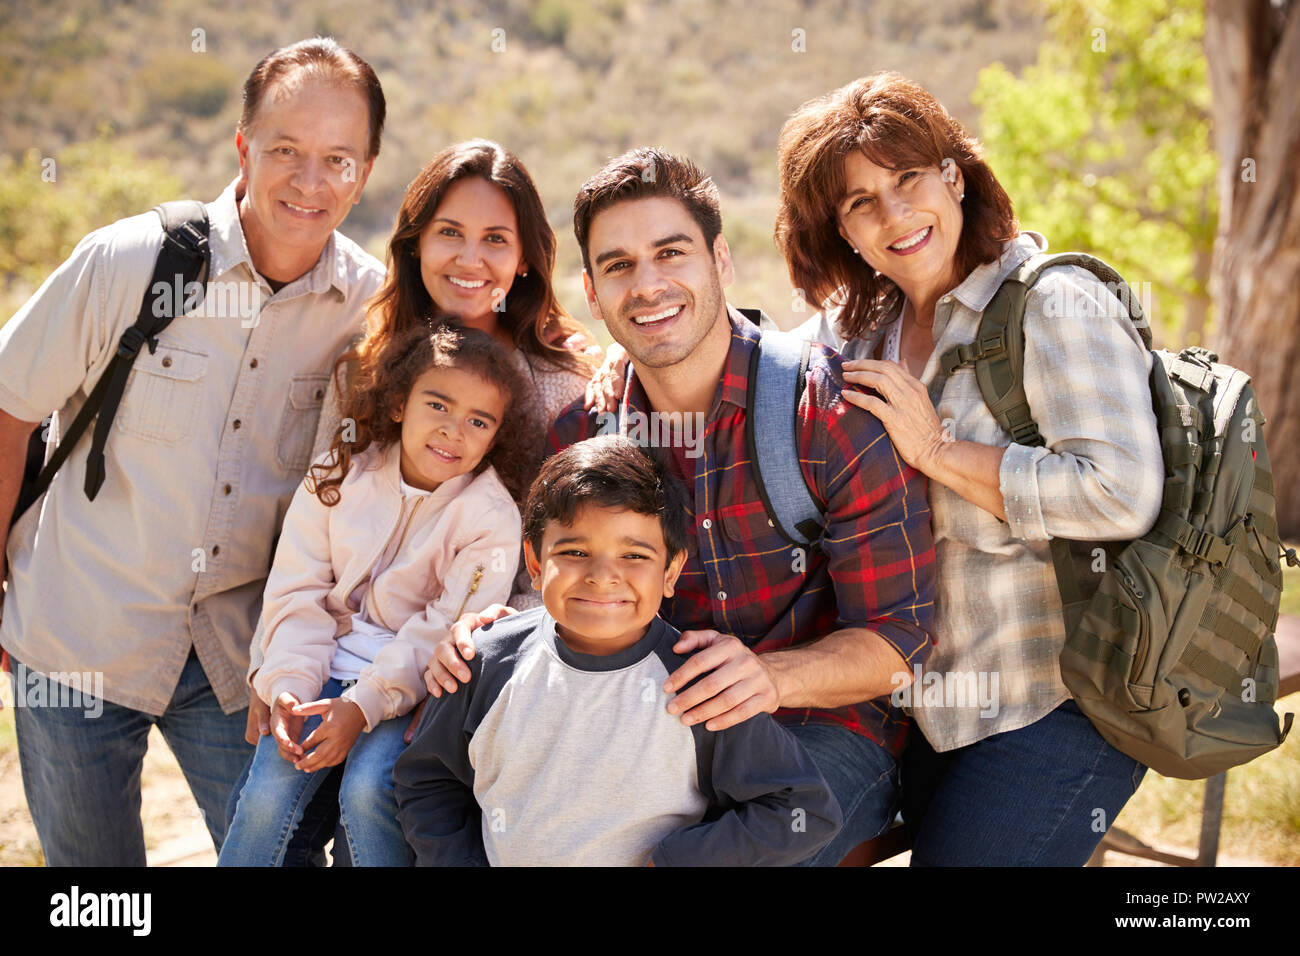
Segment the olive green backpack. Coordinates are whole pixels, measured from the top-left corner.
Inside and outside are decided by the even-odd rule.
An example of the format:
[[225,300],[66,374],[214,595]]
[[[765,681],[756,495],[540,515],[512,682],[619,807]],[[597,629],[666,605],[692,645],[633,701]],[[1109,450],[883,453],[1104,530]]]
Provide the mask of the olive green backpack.
[[[1140,540],[1097,543],[1102,571],[1096,592],[1084,597],[1068,540],[1052,539],[1051,548],[1068,638],[1060,658],[1061,677],[1079,706],[1111,745],[1165,776],[1193,779],[1208,777],[1273,750],[1287,737],[1294,716],[1288,712],[1282,727],[1273,708],[1280,676],[1274,635],[1282,588],[1281,558],[1298,565],[1294,550],[1282,552],[1276,522],[1272,475],[1262,432],[1264,422],[1247,374],[1218,362],[1216,354],[1193,346],[1177,353],[1156,350],[1149,381],[1165,467],[1163,506],[1153,528]],[[1018,445],[1043,445],[1022,387],[1025,296],[1046,267],[1069,264],[1087,269],[1116,293],[1149,350],[1150,326],[1131,290],[1111,267],[1082,253],[1032,256],[1006,279],[982,315],[975,342],[952,349],[941,357],[945,375],[972,364],[981,393],[992,414]]]

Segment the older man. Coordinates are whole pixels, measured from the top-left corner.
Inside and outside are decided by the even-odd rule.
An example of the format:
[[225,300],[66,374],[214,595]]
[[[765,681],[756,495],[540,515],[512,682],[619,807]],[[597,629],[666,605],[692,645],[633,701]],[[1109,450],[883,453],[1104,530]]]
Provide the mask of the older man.
[[[361,325],[365,303],[382,282],[383,266],[336,230],[361,195],[380,144],[385,111],[383,91],[369,64],[331,40],[318,38],[278,50],[261,60],[244,85],[244,107],[235,138],[240,176],[206,209],[210,225],[209,293],[220,282],[224,306],[179,315],[136,359],[104,451],[105,482],[92,502],[83,491],[88,430],[43,497],[23,514],[7,535],[8,588],[0,637],[13,662],[18,743],[25,793],[49,865],[144,865],[140,779],[149,728],[158,726],[181,765],[218,849],[225,835],[230,794],[251,752],[246,740],[248,643],[256,625],[277,528],[307,465],[332,362]],[[28,436],[53,408],[66,423],[86,401],[139,310],[163,236],[158,217],[140,214],[90,233],[0,332],[0,535],[10,525]],[[96,701],[67,692],[68,675],[92,675]]]

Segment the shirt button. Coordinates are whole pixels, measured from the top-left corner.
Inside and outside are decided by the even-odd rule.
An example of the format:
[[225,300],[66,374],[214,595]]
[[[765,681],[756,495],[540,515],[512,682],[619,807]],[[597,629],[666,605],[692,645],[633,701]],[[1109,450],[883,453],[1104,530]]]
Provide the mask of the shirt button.
[[250,368],[256,369],[258,366],[258,359],[254,358],[250,360]]
[[772,519],[768,517],[767,522],[767,523],[769,527],[774,527],[774,523]]
[[319,400],[323,399],[324,393],[324,389],[317,389],[315,393],[315,399]]
[[214,545],[211,550],[213,555],[215,556],[219,555],[220,551],[220,545]]
[[232,428],[237,431],[241,426],[241,421],[237,419],[232,422]]
[[223,494],[227,495],[231,494],[232,490],[232,485],[228,483],[223,486]]
[[166,368],[170,368],[172,364],[172,359],[168,356],[163,358],[161,362],[162,367]]
[[710,519],[705,518],[702,522],[702,527],[707,530],[712,527],[712,523]]
[[717,594],[717,599],[720,601],[725,601],[727,598],[727,593],[724,591],[718,591]]

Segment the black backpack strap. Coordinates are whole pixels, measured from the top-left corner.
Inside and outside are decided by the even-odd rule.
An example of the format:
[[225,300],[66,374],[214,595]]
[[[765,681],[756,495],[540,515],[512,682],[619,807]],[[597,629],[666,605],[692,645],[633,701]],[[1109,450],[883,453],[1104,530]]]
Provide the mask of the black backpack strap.
[[[1130,318],[1148,350],[1152,343],[1150,327],[1136,295],[1113,268],[1096,257],[1080,253],[1040,254],[1030,256],[1005,279],[982,314],[974,343],[952,348],[941,356],[941,366],[946,377],[968,364],[973,366],[980,392],[992,416],[1015,443],[1031,447],[1045,445],[1032,414],[1023,385],[1024,343],[1023,322],[1027,295],[1044,270],[1052,266],[1073,265],[1087,269],[1112,290],[1128,310]],[[1084,606],[1067,539],[1051,538],[1050,546],[1068,632],[1072,632]]]
[[[104,480],[104,446],[133,362],[141,347],[147,343],[151,353],[156,349],[157,337],[171,321],[177,308],[183,308],[184,302],[174,302],[175,296],[154,294],[155,286],[161,282],[171,288],[179,279],[181,291],[193,282],[205,285],[210,259],[208,242],[209,226],[206,209],[201,202],[187,200],[164,203],[154,209],[162,221],[164,236],[151,279],[147,284],[136,321],[120,338],[117,351],[76,417],[60,438],[58,447],[31,487],[31,502],[43,494],[94,417],[98,414],[87,464],[84,488],[88,499],[94,499]],[[15,507],[15,520],[22,511]]]

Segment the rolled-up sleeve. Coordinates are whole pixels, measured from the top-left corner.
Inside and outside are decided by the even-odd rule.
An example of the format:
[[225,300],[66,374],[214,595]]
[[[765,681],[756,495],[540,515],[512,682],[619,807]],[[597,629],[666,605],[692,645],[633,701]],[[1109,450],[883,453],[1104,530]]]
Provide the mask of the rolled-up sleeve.
[[89,370],[106,347],[107,331],[104,327],[104,265],[105,229],[85,236],[66,261],[57,268],[0,331],[0,408],[21,421],[40,422],[54,410],[60,409],[84,385]]
[[1011,534],[1024,540],[1039,541],[1052,537],[1093,540],[1123,540],[1142,536],[1153,524],[1160,508],[1164,476],[1158,433],[1149,387],[1150,353],[1146,350],[1118,298],[1090,273],[1076,266],[1048,268],[1027,297],[1025,317],[1024,387],[1030,408],[1046,447],[1008,446],[999,471],[1000,488]]

